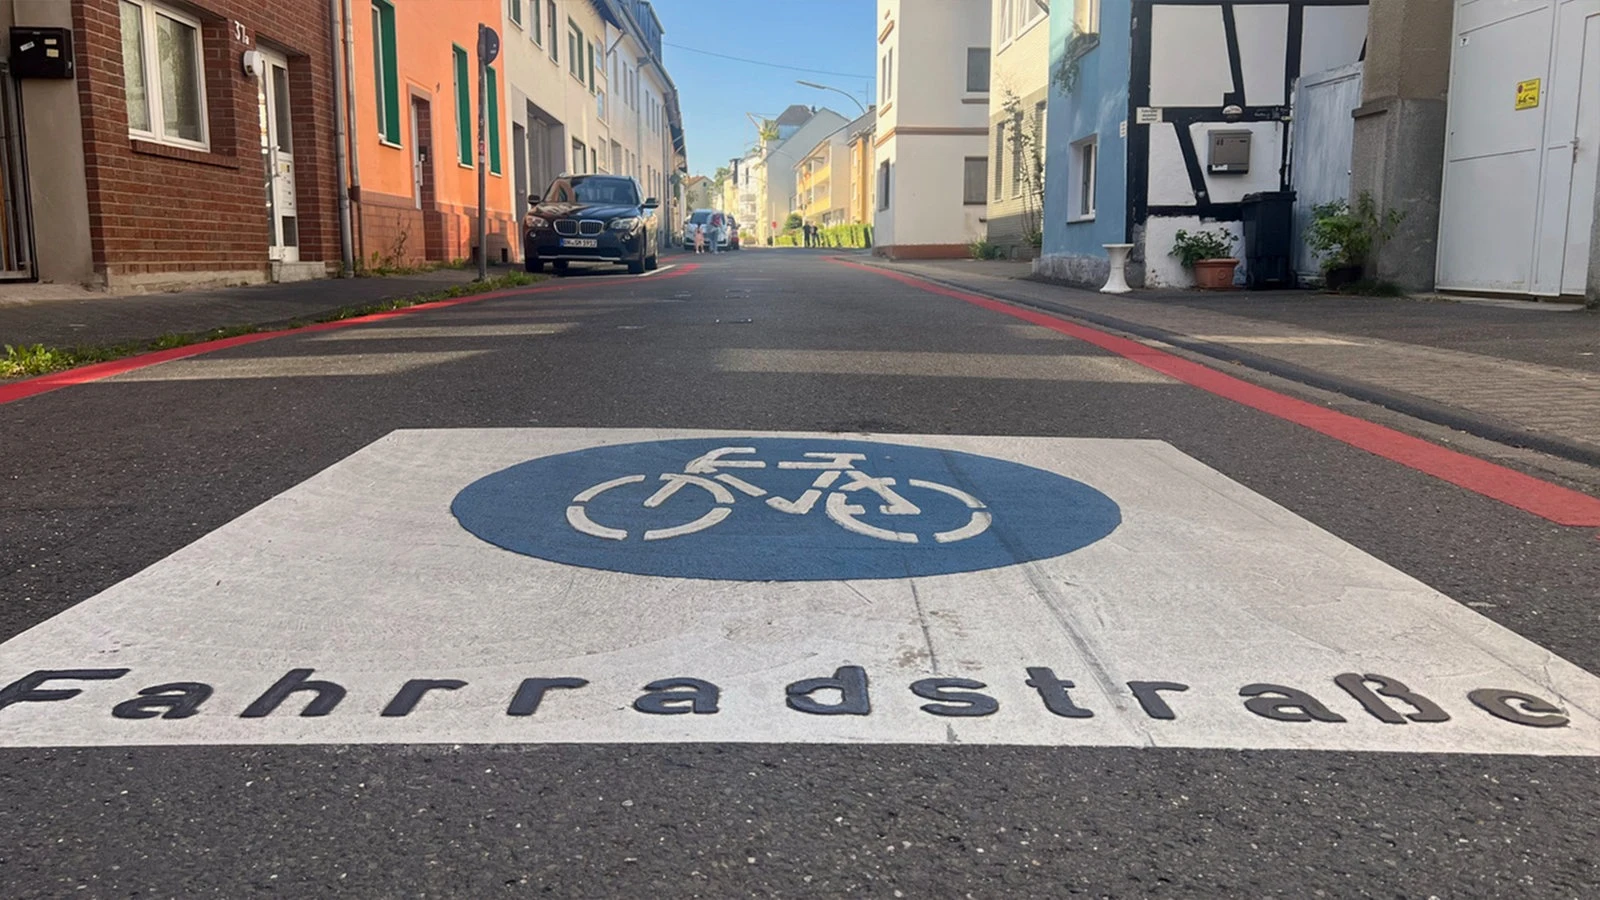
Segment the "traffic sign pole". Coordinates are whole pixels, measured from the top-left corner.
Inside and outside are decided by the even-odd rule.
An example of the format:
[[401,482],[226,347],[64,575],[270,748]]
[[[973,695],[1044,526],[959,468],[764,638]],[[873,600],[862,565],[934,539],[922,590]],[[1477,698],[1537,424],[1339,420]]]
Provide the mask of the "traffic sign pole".
[[487,121],[487,92],[486,85],[488,65],[498,56],[499,40],[497,33],[487,25],[480,24],[478,36],[478,109],[477,132],[477,206],[476,227],[478,274],[478,281],[487,280],[486,213]]

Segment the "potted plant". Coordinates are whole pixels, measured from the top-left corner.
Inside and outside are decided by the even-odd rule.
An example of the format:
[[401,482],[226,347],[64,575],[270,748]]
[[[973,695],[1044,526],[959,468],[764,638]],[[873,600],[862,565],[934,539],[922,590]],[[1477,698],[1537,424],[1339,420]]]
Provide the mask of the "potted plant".
[[1233,288],[1234,282],[1234,272],[1240,260],[1231,256],[1235,241],[1233,235],[1225,229],[1219,228],[1213,231],[1199,231],[1191,233],[1185,230],[1178,230],[1170,255],[1177,257],[1184,266],[1192,271],[1198,288],[1212,290]]
[[1389,239],[1404,218],[1404,213],[1392,209],[1380,214],[1370,194],[1363,191],[1353,208],[1345,199],[1313,206],[1313,219],[1306,233],[1307,245],[1320,254],[1325,286],[1332,290],[1339,290],[1361,280],[1374,246]]

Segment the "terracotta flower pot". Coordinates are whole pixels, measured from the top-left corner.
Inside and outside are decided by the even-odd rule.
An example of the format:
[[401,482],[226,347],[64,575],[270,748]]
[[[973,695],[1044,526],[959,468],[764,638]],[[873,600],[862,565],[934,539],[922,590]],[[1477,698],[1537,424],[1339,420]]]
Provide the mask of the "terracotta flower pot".
[[1234,272],[1240,260],[1233,258],[1199,260],[1192,265],[1197,288],[1207,290],[1225,290],[1234,288]]

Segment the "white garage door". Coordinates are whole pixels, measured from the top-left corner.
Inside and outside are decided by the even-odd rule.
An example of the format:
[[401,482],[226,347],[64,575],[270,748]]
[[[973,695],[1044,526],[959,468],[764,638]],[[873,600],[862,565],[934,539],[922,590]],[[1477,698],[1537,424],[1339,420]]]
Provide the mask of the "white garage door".
[[1600,128],[1600,0],[1459,0],[1457,8],[1437,278],[1440,288],[1539,294],[1582,293],[1587,272]]

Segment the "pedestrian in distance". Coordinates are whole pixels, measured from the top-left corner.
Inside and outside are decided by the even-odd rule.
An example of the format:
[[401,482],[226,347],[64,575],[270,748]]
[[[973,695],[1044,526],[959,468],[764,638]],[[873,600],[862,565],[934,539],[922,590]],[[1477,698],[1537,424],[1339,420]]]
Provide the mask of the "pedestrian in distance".
[[720,246],[722,235],[723,218],[721,214],[714,214],[710,219],[711,232],[709,236],[709,241],[712,253],[716,254],[720,253]]
[[694,239],[695,253],[700,254],[704,252],[705,248],[705,228],[704,224],[691,225],[694,230]]

